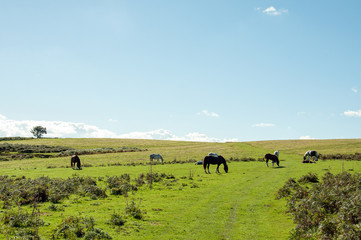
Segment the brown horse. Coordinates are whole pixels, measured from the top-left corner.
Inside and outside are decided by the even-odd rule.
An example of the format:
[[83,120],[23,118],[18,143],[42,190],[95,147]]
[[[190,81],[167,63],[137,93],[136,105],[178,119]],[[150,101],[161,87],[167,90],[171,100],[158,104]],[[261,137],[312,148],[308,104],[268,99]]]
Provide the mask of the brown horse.
[[224,169],[227,174],[228,170],[228,166],[224,158],[220,155],[217,156],[219,157],[211,156],[207,156],[204,158],[203,165],[205,173],[207,173],[206,169],[207,169],[209,174],[209,165],[212,164],[217,164],[216,173],[219,173],[219,168],[220,164],[222,164],[224,165]]
[[81,164],[80,159],[77,155],[77,153],[71,157],[71,166],[74,170],[75,169],[75,165],[77,165],[78,169],[81,170]]
[[266,160],[266,164],[268,168],[268,161],[271,160],[272,160],[272,166],[273,168],[275,162],[277,165],[278,167],[279,165],[279,160],[277,156],[269,153],[267,153],[266,155],[265,153],[264,159]]

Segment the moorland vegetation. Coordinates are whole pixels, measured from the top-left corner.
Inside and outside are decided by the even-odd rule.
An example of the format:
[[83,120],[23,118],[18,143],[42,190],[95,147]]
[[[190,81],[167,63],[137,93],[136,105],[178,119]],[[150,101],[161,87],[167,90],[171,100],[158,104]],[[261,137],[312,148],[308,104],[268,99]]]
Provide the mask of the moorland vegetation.
[[[213,143],[118,139],[57,139],[1,138],[0,154],[3,159],[0,163],[0,238],[13,239],[200,239],[360,239],[360,178],[361,164],[358,158],[361,147],[361,140],[312,140],[269,141],[234,143]],[[227,175],[221,168],[219,175],[214,173],[215,166],[210,166],[211,174],[205,174],[202,166],[193,164],[202,159],[209,152],[217,152],[225,157],[229,166]],[[301,164],[303,152],[316,148],[323,157],[315,164]],[[280,167],[267,167],[263,159],[264,153],[280,150]],[[69,157],[73,151],[78,151],[84,166],[83,170],[71,170]],[[161,153],[166,164],[149,164],[150,153]],[[33,156],[26,159],[8,156],[27,154]],[[41,157],[48,154],[52,157]]]

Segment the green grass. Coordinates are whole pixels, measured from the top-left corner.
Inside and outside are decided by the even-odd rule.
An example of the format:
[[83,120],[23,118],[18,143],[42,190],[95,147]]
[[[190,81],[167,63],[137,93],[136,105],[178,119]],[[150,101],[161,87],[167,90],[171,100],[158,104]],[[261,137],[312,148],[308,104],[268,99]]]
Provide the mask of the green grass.
[[[80,156],[81,161],[93,167],[86,167],[81,171],[76,171],[66,167],[70,165],[70,158],[32,159],[4,162],[0,162],[0,175],[21,176],[32,178],[43,176],[67,178],[76,174],[80,176],[105,177],[128,173],[133,179],[150,170],[149,165],[145,165],[149,160],[149,153],[161,153],[167,163],[174,160],[185,161],[191,159],[195,161],[201,160],[208,152],[216,152],[223,155],[226,159],[247,157],[262,158],[265,153],[280,150],[280,168],[267,168],[265,162],[229,162],[229,173],[225,174],[221,165],[221,174],[215,174],[215,165],[210,167],[211,174],[205,174],[202,167],[192,163],[153,165],[151,171],[160,173],[173,174],[177,180],[166,180],[162,183],[154,183],[153,188],[144,186],[129,197],[108,195],[106,199],[92,200],[88,197],[71,196],[56,206],[63,206],[64,211],[52,211],[48,209],[50,203],[40,204],[40,214],[46,225],[39,228],[41,239],[50,239],[53,230],[65,216],[81,216],[94,217],[97,227],[106,231],[115,239],[288,239],[289,233],[294,226],[291,216],[286,214],[285,200],[275,200],[275,194],[290,177],[298,178],[310,172],[316,173],[320,177],[327,171],[337,173],[343,170],[353,172],[361,172],[361,163],[356,161],[320,161],[316,164],[301,164],[303,153],[310,149],[318,150],[321,154],[361,152],[361,139],[351,140],[273,141],[238,143],[209,143],[143,140],[105,139],[36,139],[32,140],[11,141],[12,144],[40,144],[58,146],[70,146],[77,149],[108,147],[136,147],[149,150],[142,152],[102,154]],[[129,218],[124,226],[116,228],[106,223],[114,212],[123,214],[127,199],[139,203],[142,210],[146,211],[145,220],[137,220]],[[107,166],[115,164],[135,163],[135,166]],[[6,234],[2,225],[0,238],[4,238]],[[99,185],[105,187],[104,182],[99,181]],[[32,205],[25,208],[32,211]]]

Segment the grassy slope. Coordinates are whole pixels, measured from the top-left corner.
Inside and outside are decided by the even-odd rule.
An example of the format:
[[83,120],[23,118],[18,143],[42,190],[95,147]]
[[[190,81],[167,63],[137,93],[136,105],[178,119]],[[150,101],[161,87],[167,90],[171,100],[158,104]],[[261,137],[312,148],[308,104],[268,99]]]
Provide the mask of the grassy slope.
[[[146,221],[128,221],[125,227],[119,233],[105,222],[111,212],[122,212],[125,206],[125,197],[110,196],[103,200],[90,201],[86,198],[66,200],[63,204],[67,205],[64,212],[52,212],[47,209],[48,204],[44,204],[41,208],[44,218],[51,225],[40,229],[45,238],[49,237],[54,226],[60,223],[62,216],[73,215],[94,216],[97,226],[107,231],[116,239],[123,237],[127,239],[280,239],[287,239],[293,224],[289,216],[285,214],[285,200],[275,200],[275,194],[289,177],[297,178],[310,172],[317,173],[320,177],[325,171],[338,172],[345,170],[360,172],[361,166],[360,162],[321,161],[316,164],[301,164],[302,155],[306,150],[313,149],[325,154],[332,153],[348,153],[361,152],[361,140],[326,140],[294,141],[272,141],[237,143],[207,143],[143,140],[101,139],[40,139],[21,141],[12,143],[71,146],[77,148],[120,147],[127,146],[136,147],[149,150],[142,152],[80,156],[83,161],[93,166],[80,171],[74,171],[63,166],[69,166],[69,158],[37,159],[7,162],[0,162],[0,175],[11,175],[33,177],[45,176],[56,177],[69,177],[75,174],[93,176],[110,176],[127,173],[134,177],[149,171],[149,166],[100,166],[109,163],[148,162],[149,153],[161,153],[166,161],[195,159],[194,161],[200,160],[209,152],[217,152],[228,158],[233,157],[246,157],[261,158],[265,153],[280,150],[281,168],[267,168],[263,162],[233,162],[229,163],[230,173],[224,174],[221,166],[221,174],[214,174],[215,167],[211,166],[212,175],[204,174],[202,167],[191,164],[169,164],[153,166],[153,171],[163,173],[174,174],[178,181],[167,186],[156,184],[152,190],[144,188],[130,197],[137,200],[141,198],[141,207],[147,211]],[[187,178],[190,174],[193,173],[193,181]],[[200,188],[191,188],[195,183]],[[53,165],[58,168],[46,168]]]

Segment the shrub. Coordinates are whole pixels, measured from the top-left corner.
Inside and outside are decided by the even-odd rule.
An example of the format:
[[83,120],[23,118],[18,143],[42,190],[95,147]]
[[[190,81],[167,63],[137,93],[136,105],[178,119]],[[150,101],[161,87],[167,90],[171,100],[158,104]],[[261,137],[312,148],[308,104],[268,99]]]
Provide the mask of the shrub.
[[106,191],[103,189],[99,187],[92,185],[85,185],[81,188],[82,190],[80,191],[84,194],[80,194],[83,195],[88,196],[92,199],[106,198],[107,196]]
[[32,227],[36,225],[42,225],[43,223],[42,221],[37,218],[36,214],[27,213],[21,209],[17,211],[13,210],[7,211],[3,214],[2,219],[3,223],[9,226],[9,227],[22,228]]
[[138,206],[136,204],[134,200],[133,199],[129,205],[128,201],[127,200],[127,205],[125,209],[126,216],[127,215],[139,220],[144,219],[144,215],[146,212],[140,209],[140,205],[141,201],[140,199]]
[[349,154],[343,154],[338,153],[334,154],[320,154],[319,158],[323,160],[340,160],[357,161],[361,161],[361,153]]
[[110,220],[108,222],[109,224],[117,226],[122,226],[124,225],[126,221],[122,215],[114,212],[111,216]]
[[95,229],[87,232],[86,233],[84,237],[85,240],[95,240],[108,239],[112,239],[112,238],[108,233],[103,231],[103,230],[96,228]]
[[135,179],[135,183],[137,187],[139,187],[145,184],[145,175],[142,173],[139,177]]
[[306,175],[301,177],[298,181],[298,182],[305,183],[312,182],[310,183],[315,183],[319,182],[317,175],[310,172]]
[[294,221],[297,225],[291,234],[291,239],[360,239],[361,233],[361,174],[352,175],[346,172],[335,175],[327,172],[320,182],[313,182],[311,188],[298,184],[309,184],[310,175],[314,181],[314,175],[310,173],[300,179],[306,180],[298,183],[291,178],[278,192],[278,198],[285,197],[287,200],[288,212],[292,214]]
[[55,230],[53,235],[54,239],[62,238],[67,239],[71,239],[80,238],[85,236],[86,232],[95,230],[94,229],[94,227],[95,223],[93,218],[88,218],[69,216],[62,220],[61,224],[59,224]]
[[129,174],[122,174],[124,175],[118,176],[108,177],[106,183],[107,181],[107,185],[110,189],[111,194],[114,195],[123,195],[127,196],[129,191],[136,191],[137,189],[138,188],[130,183],[130,178]]

